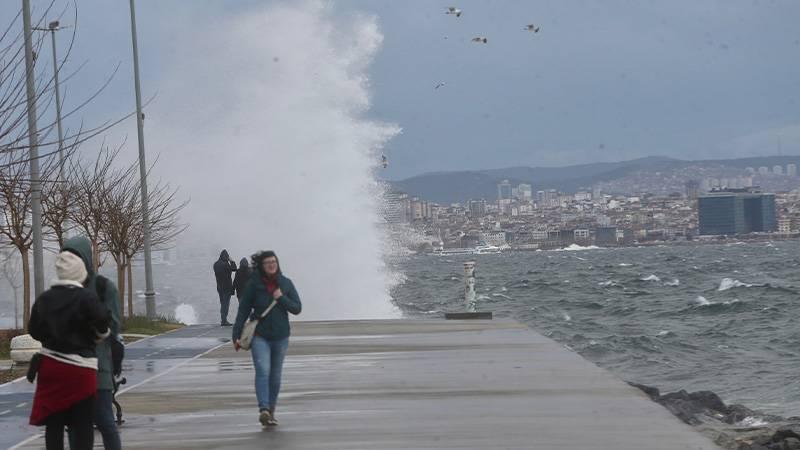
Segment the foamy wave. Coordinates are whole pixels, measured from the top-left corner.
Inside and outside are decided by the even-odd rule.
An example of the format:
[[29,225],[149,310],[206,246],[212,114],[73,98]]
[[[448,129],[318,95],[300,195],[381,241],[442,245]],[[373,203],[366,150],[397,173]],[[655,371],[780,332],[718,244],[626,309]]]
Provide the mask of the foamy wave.
[[562,318],[566,321],[570,321],[572,320],[571,316],[567,313],[566,312],[562,312]]
[[493,293],[492,296],[496,297],[500,297],[505,298],[511,300],[513,300],[513,298],[507,295],[500,293]]
[[692,304],[696,306],[704,306],[712,304],[706,298],[702,296],[698,296],[694,301],[690,302]]
[[648,276],[640,279],[642,281],[652,281],[656,282],[660,281],[660,278],[657,276],[653,274],[652,274]]
[[742,427],[759,427],[768,425],[769,423],[762,418],[755,417],[749,416],[743,419],[735,425]]
[[618,266],[623,267],[628,267],[633,266],[633,264],[627,263],[619,263]]
[[718,291],[725,291],[733,288],[742,287],[749,288],[757,285],[745,283],[729,278],[723,278],[720,283],[719,288],[718,286]]
[[598,283],[599,286],[604,287],[613,287],[620,286],[620,285],[617,281],[613,280],[610,280],[606,281]]
[[182,303],[176,307],[174,311],[174,316],[178,321],[187,325],[192,325],[198,323],[197,316],[193,306],[186,303]]
[[601,248],[593,245],[589,246],[581,246],[577,244],[571,244],[571,245],[562,249],[557,249],[553,251],[579,251],[588,250],[599,249]]
[[680,285],[680,280],[678,279],[673,279],[675,280],[664,282],[665,287],[666,286],[670,286],[675,287]]

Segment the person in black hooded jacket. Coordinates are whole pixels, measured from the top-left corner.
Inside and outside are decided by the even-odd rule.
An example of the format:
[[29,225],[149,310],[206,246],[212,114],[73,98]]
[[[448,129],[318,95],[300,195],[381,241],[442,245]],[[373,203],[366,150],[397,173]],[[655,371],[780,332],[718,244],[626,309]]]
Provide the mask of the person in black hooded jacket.
[[221,323],[222,326],[229,326],[233,325],[227,319],[229,309],[230,299],[234,292],[231,276],[237,269],[236,264],[230,258],[227,250],[223,249],[218,260],[213,265],[213,270],[215,275],[218,295],[219,295]]
[[236,272],[234,277],[233,284],[237,299],[241,300],[245,287],[251,276],[252,271],[249,265],[247,258],[242,258],[240,261],[239,267]]

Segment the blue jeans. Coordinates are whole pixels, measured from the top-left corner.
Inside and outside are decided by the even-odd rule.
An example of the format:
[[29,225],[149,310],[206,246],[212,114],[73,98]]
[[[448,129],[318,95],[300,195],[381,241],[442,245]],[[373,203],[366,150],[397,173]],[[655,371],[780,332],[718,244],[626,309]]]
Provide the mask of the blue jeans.
[[219,297],[220,301],[220,309],[221,323],[226,323],[229,311],[230,300],[232,296],[230,292],[225,292],[218,290]]
[[257,335],[252,340],[251,353],[255,370],[255,386],[259,410],[268,409],[274,410],[279,392],[280,388],[283,363],[288,347],[289,338],[269,341]]
[[[121,450],[121,440],[117,429],[112,402],[112,391],[105,389],[98,389],[94,401],[94,423],[101,434],[105,450]],[[78,439],[75,433],[70,430],[69,435],[70,448],[80,448],[76,439]]]
[[115,420],[114,410],[112,404],[112,390],[99,389],[96,396],[94,421],[97,428],[101,434],[105,450],[121,450],[121,442]]

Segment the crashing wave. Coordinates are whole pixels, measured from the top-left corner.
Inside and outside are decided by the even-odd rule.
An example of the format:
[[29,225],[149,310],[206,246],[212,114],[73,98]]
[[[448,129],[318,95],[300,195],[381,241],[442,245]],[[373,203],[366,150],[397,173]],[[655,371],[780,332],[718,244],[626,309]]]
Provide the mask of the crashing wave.
[[723,278],[721,281],[719,286],[717,290],[720,291],[725,291],[733,288],[742,287],[749,288],[758,285],[745,283],[729,278]]
[[664,282],[665,287],[666,286],[670,286],[675,287],[680,285],[680,280],[676,278],[675,280]]
[[660,278],[657,276],[653,274],[652,274],[648,276],[640,279],[642,281],[652,281],[656,282],[660,281]]
[[557,249],[553,251],[580,251],[587,250],[600,249],[601,247],[596,246],[592,245],[588,246],[581,246],[577,244],[571,244],[571,245],[562,249]]

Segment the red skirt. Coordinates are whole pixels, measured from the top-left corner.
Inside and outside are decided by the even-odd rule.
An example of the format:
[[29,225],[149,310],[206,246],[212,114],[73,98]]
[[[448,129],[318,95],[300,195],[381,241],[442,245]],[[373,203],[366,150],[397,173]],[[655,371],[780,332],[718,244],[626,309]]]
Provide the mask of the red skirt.
[[67,410],[79,402],[96,395],[96,370],[65,363],[42,354],[42,356],[37,375],[37,384],[29,423],[36,426],[45,425],[46,419],[52,414]]

